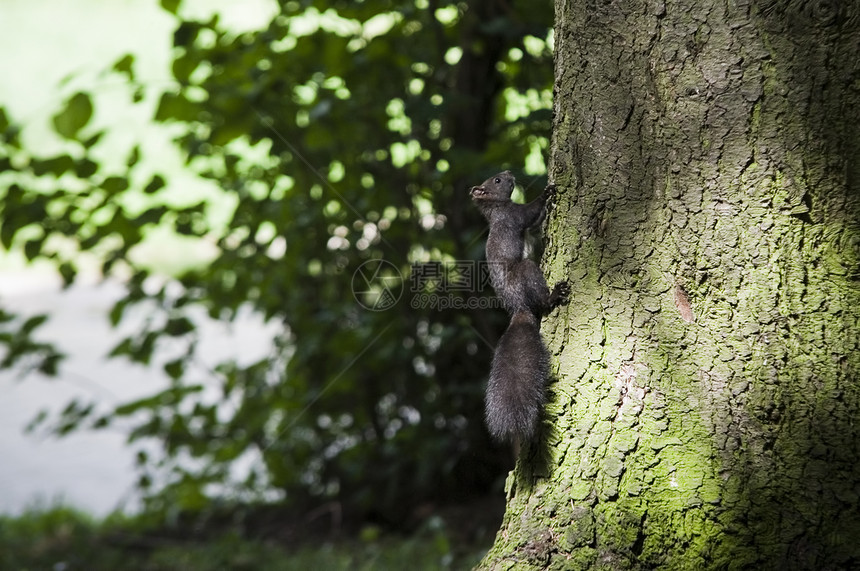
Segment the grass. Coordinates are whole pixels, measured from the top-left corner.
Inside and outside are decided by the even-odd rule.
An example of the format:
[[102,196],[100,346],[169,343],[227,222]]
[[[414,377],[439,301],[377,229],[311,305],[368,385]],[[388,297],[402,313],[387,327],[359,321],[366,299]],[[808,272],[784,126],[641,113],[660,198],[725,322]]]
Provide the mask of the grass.
[[433,516],[411,536],[386,533],[373,526],[367,525],[352,537],[305,539],[302,543],[291,545],[273,538],[250,537],[228,528],[195,533],[195,538],[183,537],[166,529],[154,529],[138,519],[115,515],[100,521],[76,510],[64,507],[56,507],[45,510],[35,510],[18,517],[0,517],[0,569],[5,571],[142,570],[150,571],[173,570],[194,571],[248,570],[309,571],[317,569],[334,570],[376,570],[469,569],[476,564],[489,547],[492,537],[469,542],[457,539],[441,517]]

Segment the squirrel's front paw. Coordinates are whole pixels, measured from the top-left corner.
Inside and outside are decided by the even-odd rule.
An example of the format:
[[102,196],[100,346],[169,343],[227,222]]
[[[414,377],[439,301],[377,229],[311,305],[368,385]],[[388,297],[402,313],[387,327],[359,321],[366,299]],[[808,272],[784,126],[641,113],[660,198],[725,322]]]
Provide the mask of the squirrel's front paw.
[[568,282],[564,281],[556,284],[550,296],[550,303],[551,307],[555,307],[567,303],[570,295],[570,287]]
[[557,192],[557,188],[555,184],[548,184],[546,187],[544,192],[547,199],[548,200],[554,198]]

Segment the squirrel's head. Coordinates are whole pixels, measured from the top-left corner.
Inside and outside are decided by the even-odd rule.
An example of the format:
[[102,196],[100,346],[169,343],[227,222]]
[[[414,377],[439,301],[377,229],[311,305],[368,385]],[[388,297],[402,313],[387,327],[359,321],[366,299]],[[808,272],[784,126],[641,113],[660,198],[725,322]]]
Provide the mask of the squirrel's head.
[[509,200],[515,185],[515,178],[510,171],[504,171],[489,178],[479,185],[471,187],[470,194],[473,200]]

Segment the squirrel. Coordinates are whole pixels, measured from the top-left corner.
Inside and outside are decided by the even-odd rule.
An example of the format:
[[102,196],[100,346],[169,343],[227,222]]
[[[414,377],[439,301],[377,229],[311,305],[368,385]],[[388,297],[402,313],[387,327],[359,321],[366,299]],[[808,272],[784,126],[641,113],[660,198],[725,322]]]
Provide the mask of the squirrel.
[[510,325],[500,339],[493,358],[487,389],[485,407],[486,422],[491,435],[499,441],[513,440],[516,445],[534,437],[544,400],[544,389],[549,372],[549,353],[540,335],[540,318],[557,306],[567,301],[570,286],[565,282],[557,283],[551,293],[538,265],[525,256],[525,237],[527,229],[540,224],[546,215],[546,201],[554,195],[555,187],[548,185],[542,196],[527,204],[513,203],[511,197],[516,178],[508,171],[504,171],[471,188],[471,198],[489,224],[486,252],[491,284],[511,317]]

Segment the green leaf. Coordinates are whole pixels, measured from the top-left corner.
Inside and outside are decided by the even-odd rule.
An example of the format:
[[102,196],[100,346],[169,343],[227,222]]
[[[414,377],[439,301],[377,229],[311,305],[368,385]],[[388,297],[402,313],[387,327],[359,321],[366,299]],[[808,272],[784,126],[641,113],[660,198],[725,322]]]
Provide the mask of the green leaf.
[[105,132],[106,131],[100,131],[95,134],[89,137],[81,143],[83,146],[88,149],[94,146],[101,139]]
[[29,240],[24,244],[24,250],[25,256],[29,262],[37,257],[41,252],[41,248],[44,241],[43,239],[35,239]]
[[174,93],[166,92],[162,96],[155,114],[155,120],[161,122],[170,121],[191,121],[195,120],[199,112],[199,106],[191,102],[182,93]]
[[126,163],[128,167],[133,167],[139,161],[140,157],[140,149],[139,145],[135,145],[130,153]]
[[86,418],[92,414],[95,409],[95,404],[91,403],[84,405],[75,398],[61,413],[60,420],[53,430],[58,436],[63,436],[75,430]]
[[183,84],[187,84],[192,73],[196,68],[198,64],[198,60],[190,56],[184,57],[177,57],[172,64],[172,73],[176,80]]
[[114,416],[127,416],[145,408],[157,408],[160,403],[161,393],[135,400],[116,407],[114,411]]
[[142,213],[135,219],[135,223],[140,226],[143,226],[149,224],[155,224],[159,223],[162,217],[167,213],[168,209],[162,205],[158,207],[150,208]]
[[132,351],[132,338],[125,338],[120,342],[108,353],[108,357],[117,357],[123,355],[131,355]]
[[179,6],[182,0],[161,0],[160,3],[161,7],[166,11],[172,14],[176,15]]
[[93,112],[93,106],[89,95],[81,92],[79,92],[70,98],[66,104],[66,108],[53,117],[53,125],[56,132],[65,138],[70,139],[74,139],[76,135],[90,120]]
[[37,430],[39,426],[44,424],[48,417],[49,413],[48,409],[40,409],[34,418],[30,420],[24,429],[26,433],[31,434]]
[[117,301],[112,307],[109,313],[109,320],[112,327],[116,327],[120,321],[123,315],[125,309],[129,302],[129,298],[124,298]]
[[46,322],[48,318],[47,314],[40,314],[31,317],[25,321],[20,330],[21,335],[28,336],[37,328],[41,325]]
[[179,26],[174,33],[174,47],[188,47],[193,43],[201,26],[196,22],[184,21]]
[[163,368],[166,373],[174,380],[178,380],[182,375],[184,371],[184,359],[177,359],[166,363]]
[[135,78],[133,67],[134,59],[134,55],[130,54],[126,54],[115,63],[112,69],[118,73],[126,75],[133,82]]
[[98,164],[88,158],[84,158],[77,161],[74,167],[76,175],[81,178],[89,178],[98,171]]
[[155,192],[159,190],[164,187],[166,183],[164,178],[160,175],[156,174],[147,185],[144,189],[144,192],[150,194]]
[[7,115],[4,108],[0,106],[0,134],[4,133],[10,125]]
[[149,490],[152,485],[152,478],[147,474],[142,474],[138,479],[137,485],[140,489],[145,491]]
[[150,331],[143,335],[141,339],[137,340],[134,345],[130,357],[132,361],[148,365],[150,362],[155,349],[155,344],[158,337],[158,333]]
[[31,160],[30,167],[34,175],[39,176],[43,176],[47,174],[51,174],[58,177],[67,172],[75,169],[75,161],[69,155],[62,155],[49,159],[41,160],[35,159]]
[[168,335],[176,337],[177,336],[181,336],[193,331],[195,328],[192,322],[187,317],[179,317],[168,320],[164,330]]
[[63,287],[66,288],[73,282],[76,275],[76,268],[69,262],[63,262],[58,269],[60,273],[63,280]]
[[5,220],[0,226],[0,244],[4,249],[9,250],[12,244],[15,235],[18,229],[16,225],[9,222],[9,220]]
[[58,370],[58,366],[63,357],[61,353],[52,352],[46,356],[38,366],[38,370],[45,375],[50,376],[56,376]]
[[129,188],[129,183],[126,177],[112,176],[105,179],[101,186],[102,188],[110,193],[120,192]]

